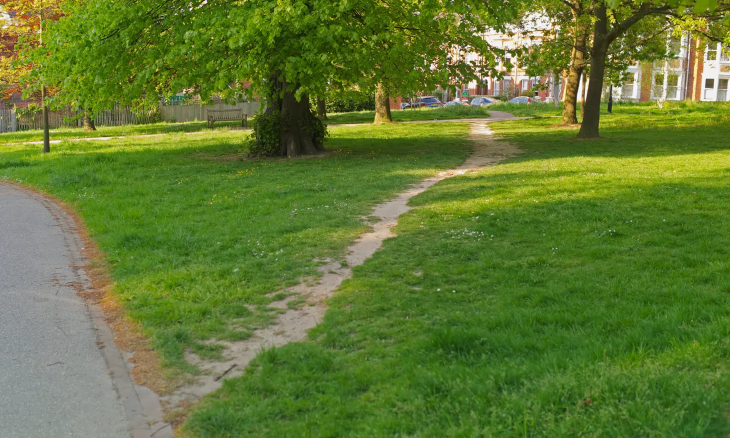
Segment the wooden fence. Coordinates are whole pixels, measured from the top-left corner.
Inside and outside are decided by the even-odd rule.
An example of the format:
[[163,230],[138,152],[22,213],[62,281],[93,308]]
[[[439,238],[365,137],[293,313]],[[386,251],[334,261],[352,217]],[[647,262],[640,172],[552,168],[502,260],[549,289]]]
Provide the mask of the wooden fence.
[[2,106],[4,107],[0,107],[0,133],[11,132],[17,130],[17,122],[15,112],[9,108]]
[[[142,114],[138,114],[125,107],[121,107],[117,105],[113,109],[104,111],[96,116],[94,123],[98,126],[118,126],[153,123],[160,121],[158,108],[144,111]],[[79,127],[83,126],[83,112],[69,108],[61,110],[49,111],[49,124],[50,128],[68,127]],[[17,117],[17,130],[21,131],[43,129],[43,119],[42,112],[28,114],[22,114]]]
[[180,122],[203,121],[207,121],[207,111],[215,111],[239,109],[250,118],[257,113],[260,103],[254,101],[252,102],[240,102],[234,105],[230,105],[223,103],[217,103],[205,105],[196,104],[186,105],[164,105],[160,107],[160,112],[161,120],[167,122]]
[[[258,112],[260,102],[252,102],[241,102],[235,105],[228,105],[222,102],[206,105],[195,104],[185,105],[166,105],[162,104],[138,113],[125,107],[117,106],[110,110],[104,111],[97,115],[94,121],[97,126],[119,126],[163,122],[178,122],[201,121],[207,120],[207,110],[241,109],[250,118]],[[32,113],[17,112],[9,107],[0,104],[0,133],[5,132],[43,129],[43,119],[42,112]],[[69,127],[83,127],[83,112],[69,108],[63,110],[49,111],[49,122],[50,128]]]

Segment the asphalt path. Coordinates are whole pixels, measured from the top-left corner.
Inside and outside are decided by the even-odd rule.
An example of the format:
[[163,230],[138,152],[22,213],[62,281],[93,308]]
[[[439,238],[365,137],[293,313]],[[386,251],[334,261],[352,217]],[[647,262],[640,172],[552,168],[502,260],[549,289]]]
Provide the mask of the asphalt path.
[[130,438],[130,433],[123,406],[112,381],[87,307],[74,288],[80,273],[72,268],[73,260],[61,229],[49,211],[36,200],[12,186],[0,184],[0,438],[51,438],[68,437],[101,438]]

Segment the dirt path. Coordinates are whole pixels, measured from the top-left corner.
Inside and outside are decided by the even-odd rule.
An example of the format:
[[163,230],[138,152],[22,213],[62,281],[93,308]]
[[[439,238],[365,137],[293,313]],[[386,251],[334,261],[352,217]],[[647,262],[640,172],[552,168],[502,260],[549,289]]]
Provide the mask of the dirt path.
[[[210,341],[225,346],[227,359],[222,362],[203,360],[193,353],[185,354],[189,363],[196,365],[205,373],[191,383],[181,387],[163,399],[172,407],[195,401],[221,387],[223,380],[241,375],[250,361],[264,348],[279,347],[289,343],[306,340],[307,332],[322,321],[326,310],[326,300],[332,296],[343,281],[351,277],[353,267],[361,265],[381,248],[384,240],[395,236],[392,230],[397,224],[399,216],[413,209],[408,204],[411,199],[439,182],[449,178],[496,164],[503,160],[517,155],[520,151],[509,143],[497,141],[488,126],[488,122],[519,119],[507,113],[494,112],[491,119],[457,121],[472,123],[469,139],[474,143],[474,152],[463,164],[454,169],[442,172],[408,188],[393,199],[376,206],[372,214],[378,221],[371,224],[372,230],[362,235],[347,249],[346,266],[329,260],[318,269],[323,275],[317,279],[305,279],[301,284],[287,289],[288,298],[274,303],[270,306],[282,310],[275,323],[268,327],[256,331],[250,339],[238,342]],[[288,302],[304,298],[306,304],[294,309],[289,309]]]

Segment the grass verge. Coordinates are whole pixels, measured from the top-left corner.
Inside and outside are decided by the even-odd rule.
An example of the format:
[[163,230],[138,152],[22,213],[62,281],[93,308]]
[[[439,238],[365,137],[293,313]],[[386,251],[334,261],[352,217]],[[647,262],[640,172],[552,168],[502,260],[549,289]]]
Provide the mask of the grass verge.
[[311,341],[262,352],[243,377],[226,382],[223,389],[198,407],[185,425],[186,432],[200,437],[257,436],[676,436],[680,437],[725,436],[730,430],[726,408],[730,402],[730,280],[730,213],[726,207],[730,194],[730,119],[727,112],[677,111],[671,114],[616,114],[603,120],[603,141],[575,142],[575,130],[551,129],[551,119],[505,122],[493,128],[525,151],[524,155],[489,170],[447,180],[413,200],[420,208],[405,215],[397,229],[397,236],[341,286],[322,325],[311,333]]
[[[400,110],[392,110],[392,117],[394,122],[456,119],[485,118],[489,117],[488,109],[484,107],[451,106],[453,107],[433,108],[424,108]],[[327,121],[329,125],[346,124],[356,124],[373,123],[374,119],[374,111],[359,111],[361,112],[340,113],[330,114]]]
[[196,135],[174,134],[151,138],[131,138],[106,141],[64,142],[53,148],[52,154],[41,155],[38,146],[6,146],[0,149],[0,178],[36,187],[65,201],[78,211],[109,262],[116,295],[147,334],[168,365],[193,372],[182,358],[187,347],[204,357],[214,357],[221,352],[216,346],[200,342],[207,339],[234,340],[248,338],[255,328],[268,324],[278,310],[266,307],[274,298],[266,295],[299,282],[299,278],[316,274],[317,258],[340,259],[351,240],[366,229],[360,217],[368,215],[375,204],[423,178],[462,162],[470,150],[467,124],[449,123],[436,125],[364,127],[333,129],[328,146],[332,154],[314,158],[247,161],[245,137],[249,134],[233,131],[213,131]]
[[[50,131],[50,140],[65,140],[83,138],[110,137],[133,136],[163,134],[185,132],[197,132],[206,130],[207,122],[162,123],[118,126],[99,126],[96,131],[85,131],[81,128],[57,128]],[[43,130],[38,130],[24,131],[0,134],[0,145],[12,143],[33,142],[43,141]],[[218,122],[212,131],[226,131],[233,127],[239,127],[241,122]]]

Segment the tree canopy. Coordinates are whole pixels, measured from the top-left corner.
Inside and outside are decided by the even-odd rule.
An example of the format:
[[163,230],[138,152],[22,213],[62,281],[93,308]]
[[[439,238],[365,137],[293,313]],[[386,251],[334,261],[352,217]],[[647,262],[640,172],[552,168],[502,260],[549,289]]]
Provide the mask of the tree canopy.
[[[453,77],[469,79],[492,67],[495,54],[478,34],[487,27],[499,27],[511,18],[514,9],[506,2],[453,1],[381,0],[259,0],[235,2],[219,0],[193,2],[182,0],[153,0],[144,2],[96,0],[70,0],[65,7],[66,16],[49,28],[53,36],[45,53],[36,52],[34,62],[44,63],[50,79],[63,90],[60,99],[80,100],[84,107],[102,108],[116,102],[131,103],[140,99],[157,99],[158,95],[190,90],[205,98],[216,92],[229,96],[242,92],[266,94],[273,74],[286,79],[288,90],[300,97],[304,94],[320,95],[327,87],[354,86],[372,89],[383,81],[398,92],[418,91],[446,83]],[[481,66],[467,64],[454,52],[454,48],[478,52],[492,60]],[[244,80],[252,84],[245,91],[241,86]]]
[[22,92],[21,83],[28,75],[33,67],[33,63],[23,63],[21,57],[21,46],[36,48],[41,44],[43,33],[49,21],[57,20],[61,16],[60,0],[0,0],[0,62],[0,91],[4,99],[15,93]]

